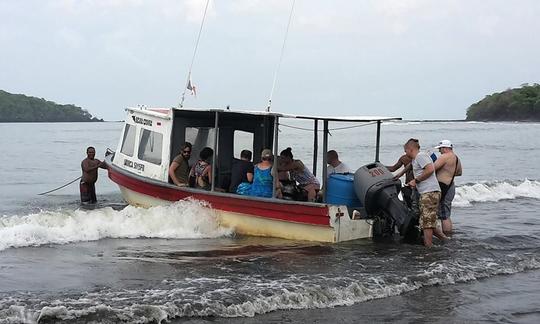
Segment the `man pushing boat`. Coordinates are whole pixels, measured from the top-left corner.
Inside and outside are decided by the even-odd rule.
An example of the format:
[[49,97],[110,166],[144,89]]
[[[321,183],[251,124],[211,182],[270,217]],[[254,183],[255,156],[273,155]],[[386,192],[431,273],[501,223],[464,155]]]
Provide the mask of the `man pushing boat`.
[[80,186],[81,203],[86,204],[95,204],[97,200],[95,189],[95,184],[98,178],[98,168],[108,169],[105,163],[95,158],[95,154],[96,152],[94,147],[91,146],[86,149],[87,157],[81,163],[82,175],[81,179]]

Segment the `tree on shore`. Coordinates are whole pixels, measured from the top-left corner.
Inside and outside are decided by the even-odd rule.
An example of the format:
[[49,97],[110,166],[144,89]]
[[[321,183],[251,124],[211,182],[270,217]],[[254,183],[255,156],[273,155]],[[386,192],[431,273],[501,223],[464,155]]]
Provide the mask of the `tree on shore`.
[[509,89],[505,91],[486,96],[485,98],[470,106],[467,111],[467,120],[480,121],[540,121],[540,85],[536,83],[532,85],[524,84],[519,88]]
[[102,122],[103,120],[92,116],[88,111],[72,104],[63,105],[40,98],[32,97],[20,94],[12,94],[0,89],[0,122]]

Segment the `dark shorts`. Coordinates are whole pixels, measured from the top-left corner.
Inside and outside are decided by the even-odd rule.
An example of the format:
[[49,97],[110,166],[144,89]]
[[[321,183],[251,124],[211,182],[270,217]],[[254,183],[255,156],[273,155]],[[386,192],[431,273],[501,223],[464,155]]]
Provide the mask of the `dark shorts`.
[[81,203],[96,203],[97,199],[95,189],[95,184],[86,183],[81,181],[80,185],[80,189]]
[[453,182],[447,191],[445,196],[441,199],[438,212],[438,218],[442,220],[445,220],[450,219],[452,202],[455,196],[455,185]]

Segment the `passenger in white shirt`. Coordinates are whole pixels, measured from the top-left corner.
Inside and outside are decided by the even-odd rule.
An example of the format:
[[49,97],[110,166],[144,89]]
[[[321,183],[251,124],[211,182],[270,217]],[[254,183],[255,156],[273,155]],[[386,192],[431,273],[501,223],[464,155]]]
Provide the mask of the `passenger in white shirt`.
[[344,163],[339,160],[337,152],[335,150],[331,150],[327,152],[327,161],[328,165],[327,170],[327,176],[330,176],[332,174],[337,173],[341,174],[346,173],[352,173],[352,170]]

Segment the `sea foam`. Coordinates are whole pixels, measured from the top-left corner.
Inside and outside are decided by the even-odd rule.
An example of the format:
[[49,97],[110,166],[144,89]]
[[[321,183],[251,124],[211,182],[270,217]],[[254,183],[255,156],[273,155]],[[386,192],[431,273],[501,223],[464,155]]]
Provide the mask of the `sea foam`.
[[472,203],[479,202],[494,202],[502,200],[507,200],[519,198],[529,198],[540,199],[540,181],[526,180],[520,181],[510,181],[484,182],[468,184],[456,187],[456,195],[453,202],[454,206],[463,207],[471,206]]
[[229,235],[232,230],[223,228],[218,225],[215,211],[207,207],[204,203],[193,200],[184,200],[165,206],[158,206],[147,209],[128,206],[121,210],[115,210],[109,207],[92,210],[74,210],[42,211],[38,213],[24,215],[4,216],[0,217],[0,251],[12,247],[38,246],[45,244],[63,244],[72,242],[91,241],[107,238],[172,238],[176,239],[189,238],[211,238]]

